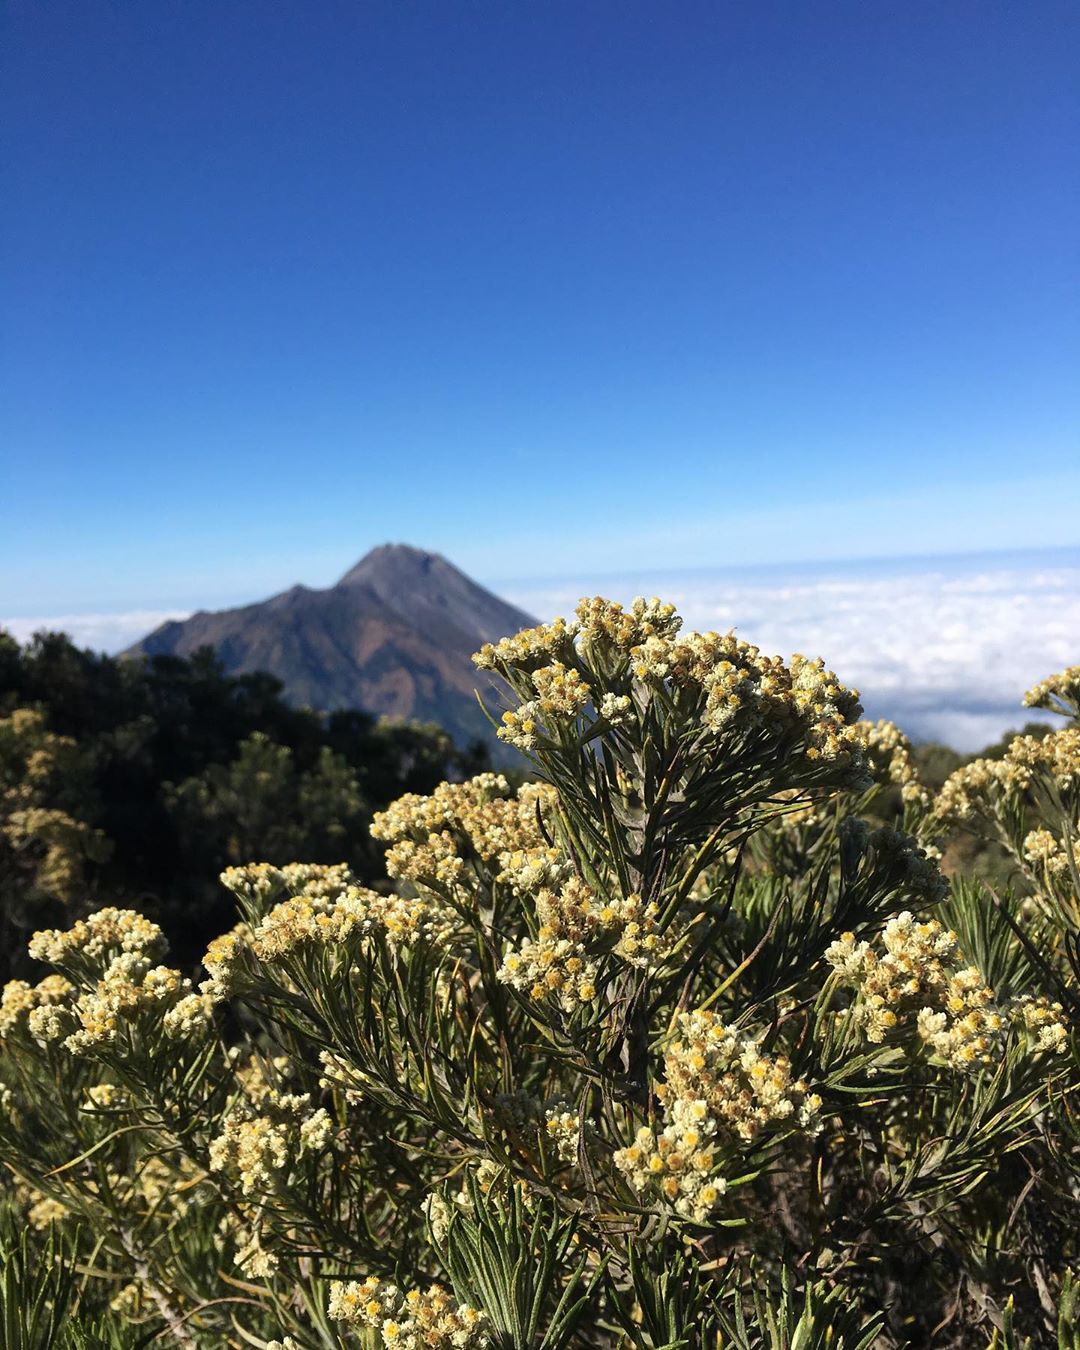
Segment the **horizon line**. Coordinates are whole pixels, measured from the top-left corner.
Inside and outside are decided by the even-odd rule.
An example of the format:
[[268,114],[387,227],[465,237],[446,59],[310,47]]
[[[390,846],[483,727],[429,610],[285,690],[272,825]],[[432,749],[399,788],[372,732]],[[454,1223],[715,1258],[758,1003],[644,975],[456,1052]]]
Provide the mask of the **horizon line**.
[[[599,578],[614,578],[627,579],[639,576],[685,577],[689,576],[773,571],[795,568],[823,568],[866,566],[901,563],[929,564],[943,562],[1029,559],[1051,555],[1066,555],[1080,564],[1080,540],[1075,544],[977,550],[938,551],[926,553],[896,554],[864,554],[847,557],[806,558],[767,562],[699,563],[683,565],[664,564],[658,568],[615,568],[591,573]],[[581,568],[577,573],[564,572],[558,575],[527,574],[499,578],[499,585],[528,585],[568,583],[580,579]]]

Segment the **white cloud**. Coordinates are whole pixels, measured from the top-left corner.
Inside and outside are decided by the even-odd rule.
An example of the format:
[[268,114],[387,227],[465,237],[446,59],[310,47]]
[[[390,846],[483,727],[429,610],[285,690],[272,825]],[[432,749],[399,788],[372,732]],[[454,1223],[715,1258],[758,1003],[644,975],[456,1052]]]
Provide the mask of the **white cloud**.
[[[543,619],[571,611],[581,595],[599,592],[626,600],[637,594],[658,594],[676,604],[690,628],[726,630],[731,627],[769,652],[821,654],[846,682],[860,688],[868,715],[891,717],[916,739],[941,740],[965,750],[978,749],[1032,716],[1019,705],[1024,690],[1044,675],[1080,661],[1080,556],[1070,554],[1008,561],[972,560],[775,568],[741,572],[679,572],[590,577],[558,583],[523,583],[494,586],[505,598]],[[41,628],[67,631],[78,644],[110,652],[120,651],[167,619],[187,617],[184,611],[142,611],[4,619],[0,623],[23,642]]]
[[119,613],[89,614],[31,617],[0,618],[0,628],[7,629],[19,642],[26,642],[34,633],[44,630],[66,632],[77,645],[111,653],[122,651],[169,619],[185,619],[191,611],[160,611],[139,610]]
[[1024,690],[1044,675],[1080,661],[1080,565],[1025,563],[1001,565],[956,562],[821,569],[772,569],[767,573],[664,574],[549,586],[506,587],[507,598],[542,618],[571,611],[579,595],[600,592],[624,599],[653,592],[675,603],[689,628],[725,630],[734,626],[741,636],[769,651],[787,655],[794,651],[823,656],[846,682],[860,688],[868,715],[891,717],[916,739],[940,739],[964,750],[977,749],[1031,717],[1020,705]]

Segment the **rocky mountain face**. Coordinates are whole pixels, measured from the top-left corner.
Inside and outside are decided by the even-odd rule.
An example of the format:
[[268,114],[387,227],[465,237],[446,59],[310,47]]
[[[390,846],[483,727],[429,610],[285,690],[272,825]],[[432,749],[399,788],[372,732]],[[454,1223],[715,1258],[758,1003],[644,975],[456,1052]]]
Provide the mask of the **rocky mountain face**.
[[494,713],[499,708],[499,689],[469,658],[481,645],[535,623],[530,617],[477,584],[441,556],[404,545],[390,544],[372,550],[334,586],[320,591],[298,585],[265,601],[232,610],[196,613],[186,620],[167,622],[129,649],[127,656],[170,654],[187,657],[201,647],[213,646],[228,673],[267,671],[282,681],[286,698],[292,703],[321,710],[359,708],[377,714],[439,723],[461,746],[478,737],[492,744],[498,759],[505,761],[507,748],[497,740],[477,701],[477,691]]

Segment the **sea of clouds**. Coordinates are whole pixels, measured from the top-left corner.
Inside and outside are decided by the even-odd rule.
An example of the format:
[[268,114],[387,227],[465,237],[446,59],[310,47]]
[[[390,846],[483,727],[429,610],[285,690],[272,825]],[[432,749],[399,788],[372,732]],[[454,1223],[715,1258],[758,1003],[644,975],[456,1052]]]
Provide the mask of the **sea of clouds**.
[[980,749],[1034,716],[1020,706],[1024,691],[1043,676],[1080,661],[1080,550],[1057,550],[1034,554],[684,573],[658,570],[633,575],[504,586],[504,596],[542,619],[570,612],[580,595],[598,593],[623,600],[654,593],[674,603],[691,629],[726,631],[731,628],[769,653],[821,655],[845,682],[860,689],[868,717],[891,717],[916,741],[938,740],[965,751]]
[[[677,572],[661,567],[630,574],[494,583],[492,589],[543,620],[571,612],[580,596],[598,593],[626,601],[639,594],[658,595],[675,603],[689,628],[735,631],[770,653],[821,655],[845,682],[860,689],[868,716],[892,718],[915,740],[940,740],[960,750],[977,750],[1033,716],[1019,706],[1025,689],[1048,673],[1080,662],[1080,549],[945,559]],[[169,618],[187,617],[182,611],[142,611],[0,619],[0,624],[23,641],[41,629],[67,631],[78,644],[109,652],[119,652]]]
[[79,646],[112,654],[124,650],[168,620],[187,618],[192,611],[177,610],[161,611],[146,610],[42,616],[0,618],[0,626],[23,644],[36,633],[44,631],[63,631]]

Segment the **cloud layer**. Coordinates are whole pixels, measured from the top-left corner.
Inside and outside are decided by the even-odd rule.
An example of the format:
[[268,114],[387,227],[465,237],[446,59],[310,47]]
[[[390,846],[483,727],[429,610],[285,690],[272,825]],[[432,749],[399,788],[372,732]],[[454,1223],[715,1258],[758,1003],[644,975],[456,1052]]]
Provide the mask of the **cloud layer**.
[[24,643],[38,631],[65,631],[77,645],[111,653],[122,651],[167,620],[187,618],[190,611],[159,611],[137,610],[127,612],[8,618],[0,618],[0,628],[6,629],[19,641]]
[[675,603],[689,628],[724,630],[734,627],[741,636],[772,653],[822,655],[844,680],[860,689],[868,716],[892,718],[916,740],[941,740],[961,750],[976,750],[1032,717],[1020,705],[1024,690],[1044,675],[1080,661],[1080,563],[950,564],[800,569],[741,574],[657,574],[653,577],[609,578],[599,587],[588,582],[506,588],[507,598],[543,618],[570,611],[579,596],[599,590],[620,600],[654,592]]
[[[676,604],[690,628],[732,629],[769,652],[822,655],[844,680],[860,689],[868,716],[890,716],[916,740],[941,740],[961,750],[977,750],[1032,717],[1020,705],[1024,690],[1048,673],[1080,662],[1080,553],[1064,552],[1026,558],[779,568],[740,572],[668,571],[495,586],[504,597],[543,619],[570,612],[581,595],[601,593],[627,601],[636,594],[658,594]],[[41,629],[64,630],[79,644],[110,652],[120,651],[167,619],[187,617],[181,611],[144,611],[52,616],[0,620],[22,642]]]

